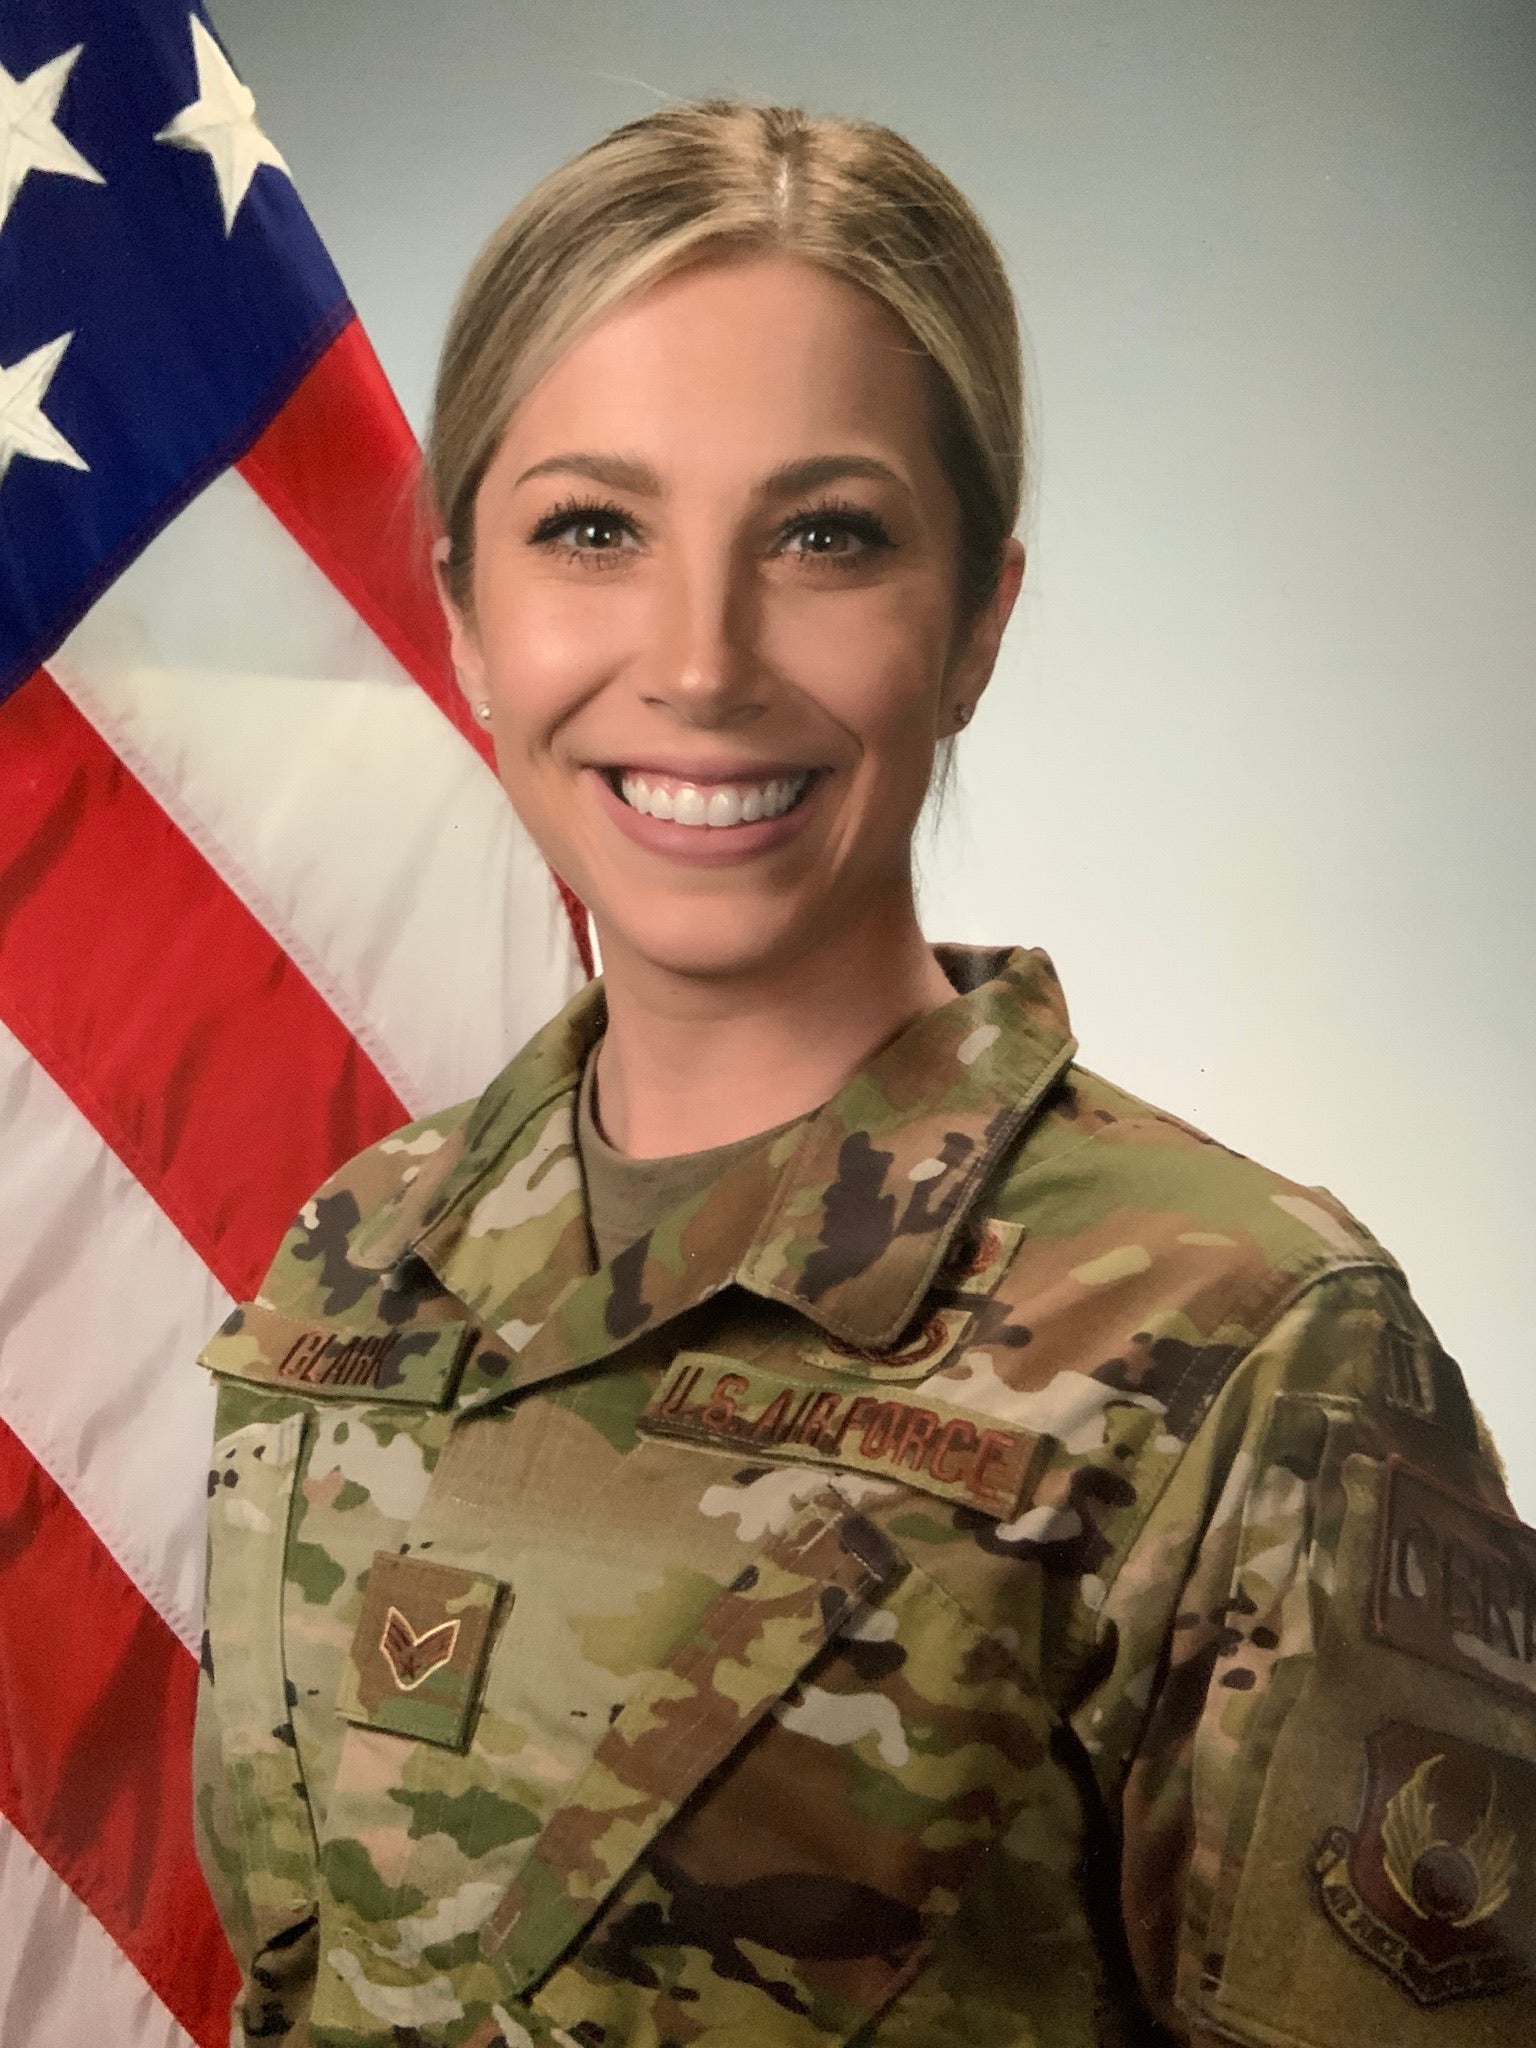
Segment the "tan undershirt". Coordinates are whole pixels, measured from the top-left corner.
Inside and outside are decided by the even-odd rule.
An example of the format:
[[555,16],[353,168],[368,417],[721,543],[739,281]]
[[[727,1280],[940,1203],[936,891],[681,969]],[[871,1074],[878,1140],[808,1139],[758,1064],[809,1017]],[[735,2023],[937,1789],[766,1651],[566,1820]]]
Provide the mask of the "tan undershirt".
[[602,1134],[595,1111],[596,1046],[584,1064],[579,1091],[576,1126],[578,1152],[587,1193],[590,1227],[599,1262],[605,1265],[650,1230],[677,1206],[713,1183],[741,1157],[805,1119],[793,1118],[771,1130],[705,1150],[657,1158],[634,1158],[617,1151]]

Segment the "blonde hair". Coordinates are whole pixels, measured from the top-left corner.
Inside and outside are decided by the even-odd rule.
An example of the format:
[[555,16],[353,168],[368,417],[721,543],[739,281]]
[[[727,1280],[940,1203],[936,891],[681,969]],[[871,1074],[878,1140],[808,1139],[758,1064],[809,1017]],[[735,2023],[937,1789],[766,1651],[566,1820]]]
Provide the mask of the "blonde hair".
[[902,322],[933,367],[937,453],[959,502],[961,530],[960,608],[967,616],[992,594],[1026,485],[1026,425],[1018,323],[1002,260],[978,216],[954,184],[902,136],[879,124],[721,98],[664,108],[612,131],[541,181],[491,236],[465,281],[450,319],[438,370],[426,450],[427,474],[446,541],[445,579],[457,604],[469,610],[475,494],[516,406],[582,328],[621,299],[696,260],[727,254],[780,254],[814,263],[872,294]]

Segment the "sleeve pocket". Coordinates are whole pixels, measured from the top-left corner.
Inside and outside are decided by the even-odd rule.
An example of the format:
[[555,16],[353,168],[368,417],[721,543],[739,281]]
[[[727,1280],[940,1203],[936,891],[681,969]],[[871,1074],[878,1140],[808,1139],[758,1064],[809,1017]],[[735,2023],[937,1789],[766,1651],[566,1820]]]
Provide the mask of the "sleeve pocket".
[[[1508,1690],[1477,1678],[1475,1657],[1431,1656],[1434,1615],[1421,1616],[1421,1644],[1382,1624],[1383,1599],[1405,1568],[1392,1543],[1397,1465],[1355,1452],[1337,1466],[1343,1505],[1337,1547],[1311,1565],[1319,1620],[1311,1652],[1280,1663],[1257,1713],[1208,1714],[1202,1741],[1209,1775],[1203,1787],[1197,1754],[1195,1801],[1207,1809],[1212,1905],[1202,1954],[1185,1958],[1184,2009],[1238,2041],[1282,2048],[1352,2048],[1369,2039],[1412,2048],[1488,2048],[1536,2036],[1536,1712]],[[1458,1529],[1481,1516],[1489,1540],[1462,1552],[1467,1572],[1500,1585],[1496,1517],[1463,1501]],[[1466,1587],[1441,1574],[1422,1594],[1466,1602]],[[1503,1640],[1508,1613],[1461,1632]],[[1426,1525],[1419,1542],[1426,1556],[1434,1530]]]

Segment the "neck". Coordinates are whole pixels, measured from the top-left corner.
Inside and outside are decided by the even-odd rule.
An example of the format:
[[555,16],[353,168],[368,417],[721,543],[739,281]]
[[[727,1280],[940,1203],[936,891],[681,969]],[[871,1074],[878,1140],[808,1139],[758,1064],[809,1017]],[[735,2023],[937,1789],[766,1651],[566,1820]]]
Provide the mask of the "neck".
[[604,936],[603,948],[608,1024],[598,1057],[597,1082],[601,1126],[610,1144],[634,1157],[663,1157],[719,1146],[774,1127],[821,1106],[867,1058],[915,1017],[952,999],[954,992],[921,933],[910,896],[901,907],[770,969],[721,979],[682,975],[655,966]]

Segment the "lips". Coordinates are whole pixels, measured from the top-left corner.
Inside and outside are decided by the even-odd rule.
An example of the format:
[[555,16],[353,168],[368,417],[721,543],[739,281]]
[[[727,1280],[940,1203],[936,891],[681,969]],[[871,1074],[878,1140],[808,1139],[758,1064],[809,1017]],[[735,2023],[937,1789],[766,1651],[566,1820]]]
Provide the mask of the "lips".
[[809,770],[757,780],[731,779],[692,780],[672,775],[614,770],[608,776],[610,785],[633,812],[688,828],[722,830],[773,820],[794,809],[804,798],[814,778]]

